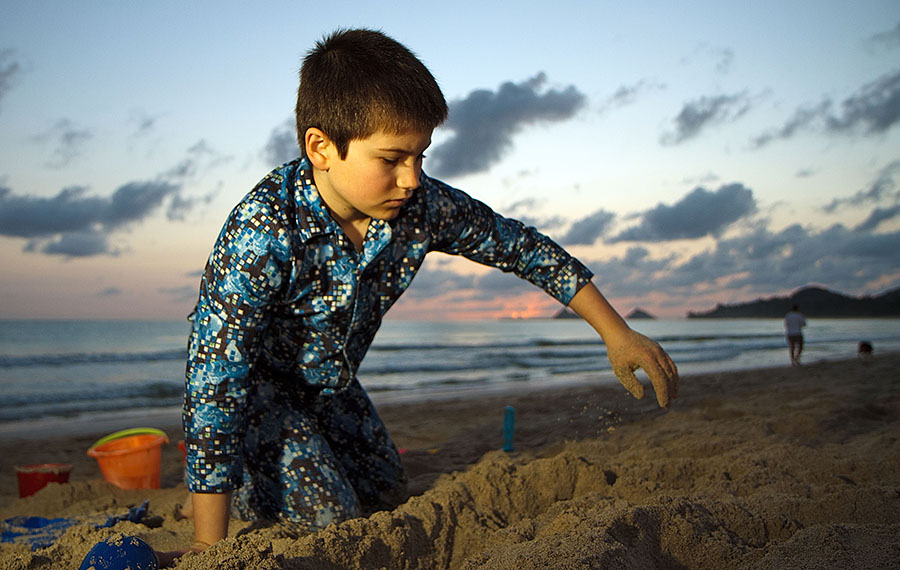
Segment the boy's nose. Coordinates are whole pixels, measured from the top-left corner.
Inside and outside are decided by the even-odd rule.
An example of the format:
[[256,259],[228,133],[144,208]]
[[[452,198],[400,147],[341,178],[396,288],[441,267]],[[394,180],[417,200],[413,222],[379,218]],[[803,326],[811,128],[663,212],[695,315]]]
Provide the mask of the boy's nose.
[[414,166],[402,168],[398,174],[397,183],[398,187],[409,190],[415,189],[419,184],[419,180],[420,168]]

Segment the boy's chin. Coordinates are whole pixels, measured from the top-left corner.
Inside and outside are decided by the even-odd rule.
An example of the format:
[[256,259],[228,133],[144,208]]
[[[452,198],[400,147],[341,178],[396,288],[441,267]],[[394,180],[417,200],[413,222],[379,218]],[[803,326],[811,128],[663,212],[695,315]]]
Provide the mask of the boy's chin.
[[397,218],[400,212],[399,208],[394,209],[386,209],[379,212],[377,216],[371,216],[373,217],[389,221]]

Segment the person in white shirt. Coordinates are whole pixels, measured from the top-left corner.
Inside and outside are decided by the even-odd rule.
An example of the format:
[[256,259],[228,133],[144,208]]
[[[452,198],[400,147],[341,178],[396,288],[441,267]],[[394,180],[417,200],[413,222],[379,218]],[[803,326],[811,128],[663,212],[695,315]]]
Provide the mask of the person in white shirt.
[[791,362],[793,366],[800,366],[799,358],[803,350],[803,337],[802,330],[807,324],[804,315],[800,313],[797,305],[794,305],[791,311],[786,314],[784,321]]

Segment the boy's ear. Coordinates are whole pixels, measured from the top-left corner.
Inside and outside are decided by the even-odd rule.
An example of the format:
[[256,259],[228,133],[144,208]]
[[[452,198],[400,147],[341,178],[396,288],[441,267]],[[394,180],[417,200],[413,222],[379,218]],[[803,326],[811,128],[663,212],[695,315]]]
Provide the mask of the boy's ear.
[[316,169],[324,171],[328,170],[330,161],[335,152],[335,148],[334,144],[322,130],[314,127],[309,127],[305,133],[304,140],[306,155],[311,163]]

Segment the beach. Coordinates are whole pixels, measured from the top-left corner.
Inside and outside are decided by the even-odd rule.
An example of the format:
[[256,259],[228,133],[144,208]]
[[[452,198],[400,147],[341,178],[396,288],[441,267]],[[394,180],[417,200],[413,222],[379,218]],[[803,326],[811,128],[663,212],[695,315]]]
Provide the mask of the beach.
[[[462,395],[436,401],[386,404],[378,408],[403,456],[410,477],[409,498],[393,510],[333,525],[316,534],[302,536],[286,525],[232,523],[231,537],[201,554],[184,556],[175,569],[464,568],[744,569],[900,568],[900,354],[877,353],[872,359],[817,362],[797,368],[789,366],[683,376],[678,397],[667,411],[657,407],[650,388],[644,400],[635,400],[620,387],[580,385],[517,393],[514,383],[506,391],[469,399]],[[14,569],[75,568],[94,544],[114,532],[138,536],[160,551],[187,547],[192,538],[191,522],[175,516],[176,506],[187,498],[181,479],[180,427],[175,420],[162,427],[173,441],[163,449],[161,490],[120,490],[102,481],[95,461],[84,453],[93,441],[109,432],[109,426],[0,441],[1,520],[17,516],[64,517],[77,520],[50,547],[32,551],[26,544],[2,544],[0,567]],[[74,464],[70,484],[52,484],[31,497],[17,500],[14,465],[47,461]],[[93,521],[123,512],[149,500],[149,525],[123,521],[110,528],[97,528]],[[515,407],[516,427],[513,452],[502,452],[504,408]]]

